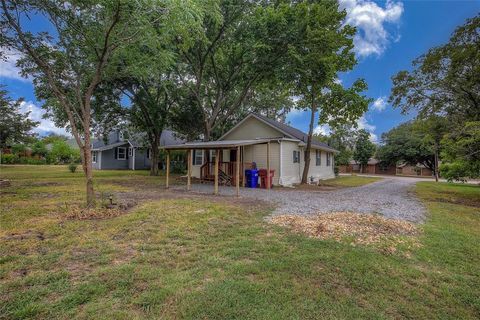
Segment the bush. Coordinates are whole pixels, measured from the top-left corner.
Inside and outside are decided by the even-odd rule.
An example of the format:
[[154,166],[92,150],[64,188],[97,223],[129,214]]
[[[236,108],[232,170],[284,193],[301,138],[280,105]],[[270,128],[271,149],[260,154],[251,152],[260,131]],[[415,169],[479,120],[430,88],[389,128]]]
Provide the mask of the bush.
[[68,168],[71,173],[75,173],[75,172],[77,168],[77,164],[73,163],[70,163],[68,167]]
[[339,176],[339,168],[340,167],[336,166],[334,168],[334,173],[336,177]]
[[446,179],[450,182],[453,181],[457,181],[466,182],[468,178],[474,179],[480,177],[480,162],[468,161],[456,161],[451,163],[443,163],[440,167],[440,173],[442,177]]
[[171,169],[171,173],[178,174],[182,174],[186,173],[186,167],[185,163],[184,163],[180,161],[176,161],[172,164]]
[[13,154],[2,154],[1,159],[1,163],[4,164],[13,164],[18,163],[18,156],[17,156]]

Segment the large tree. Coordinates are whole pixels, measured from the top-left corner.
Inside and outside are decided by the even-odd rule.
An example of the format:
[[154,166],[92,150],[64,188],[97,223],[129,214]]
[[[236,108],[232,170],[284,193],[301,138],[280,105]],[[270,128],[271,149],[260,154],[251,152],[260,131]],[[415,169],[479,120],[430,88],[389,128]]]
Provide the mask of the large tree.
[[3,86],[0,86],[0,155],[3,148],[5,148],[8,144],[23,143],[33,136],[32,129],[38,125],[38,122],[30,120],[29,117],[30,112],[22,113],[20,111],[20,106],[22,99],[15,100],[9,97]]
[[366,89],[366,83],[362,80],[356,81],[351,88],[346,89],[336,81],[338,73],[352,69],[356,62],[352,40],[356,29],[344,23],[346,13],[338,9],[338,3],[331,1],[302,1],[291,7],[292,24],[295,28],[295,41],[290,45],[289,56],[288,75],[293,81],[294,92],[300,99],[296,105],[300,108],[309,110],[310,114],[308,137],[305,152],[305,163],[301,182],[307,184],[313,133],[317,112],[320,111],[319,123],[335,126],[340,124],[349,123],[353,124],[368,108],[368,100],[359,94]]
[[466,121],[480,121],[480,113],[480,14],[475,17],[467,20],[466,24],[457,28],[447,44],[430,49],[427,53],[414,60],[412,71],[401,71],[392,78],[393,84],[390,99],[394,107],[399,107],[404,113],[413,110],[418,111],[420,117],[429,117],[433,114],[444,114],[452,121],[461,125]]
[[197,37],[192,45],[185,46],[183,39],[177,38],[177,48],[181,61],[176,68],[176,73],[189,93],[191,100],[196,104],[201,115],[201,120],[203,127],[203,139],[208,142],[212,137],[212,132],[219,126],[230,120],[234,115],[240,111],[250,93],[258,86],[275,77],[275,73],[284,65],[287,45],[294,35],[287,31],[290,27],[284,18],[281,6],[272,2],[238,1],[221,0],[217,1],[205,2],[205,14],[202,27],[203,33]]
[[425,134],[418,130],[419,125],[414,122],[416,121],[411,121],[402,124],[385,133],[383,133],[381,138],[382,144],[377,151],[377,155],[378,159],[390,164],[395,164],[398,162],[405,162],[412,165],[415,165],[419,163],[435,172],[435,158],[431,146],[427,143],[425,143]]
[[[80,149],[83,170],[86,177],[86,198],[87,206],[93,206],[95,199],[93,185],[93,178],[91,152],[91,139],[92,115],[95,111],[92,107],[92,99],[98,85],[102,80],[109,67],[111,58],[119,48],[126,45],[138,35],[136,11],[136,4],[127,1],[111,0],[88,1],[82,0],[69,1],[51,0],[29,1],[11,1],[1,0],[1,18],[2,45],[21,53],[24,57],[18,62],[24,76],[30,76],[33,80],[37,98],[45,102],[44,106],[57,125],[61,126],[68,125]],[[25,22],[32,14],[47,25],[45,30],[31,30],[25,28]]]
[[355,149],[353,154],[353,158],[356,162],[360,164],[361,168],[360,172],[363,172],[364,168],[368,163],[369,159],[374,155],[376,148],[375,144],[370,141],[370,134],[366,130],[362,129],[357,132],[357,137],[355,143]]

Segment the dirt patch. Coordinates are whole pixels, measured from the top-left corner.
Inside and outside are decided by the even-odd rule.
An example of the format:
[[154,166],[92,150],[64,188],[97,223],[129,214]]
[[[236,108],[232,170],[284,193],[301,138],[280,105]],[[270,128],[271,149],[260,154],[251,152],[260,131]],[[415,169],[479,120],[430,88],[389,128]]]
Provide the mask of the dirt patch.
[[275,224],[289,228],[296,232],[301,233],[313,238],[324,239],[332,239],[338,241],[347,241],[355,245],[374,245],[388,243],[387,251],[396,251],[396,246],[403,244],[409,240],[415,241],[416,237],[420,232],[417,226],[413,223],[399,220],[389,219],[376,215],[368,214],[361,214],[345,212],[336,212],[338,213],[321,214],[310,216],[286,215],[276,216],[272,217],[270,221]]
[[282,191],[285,190],[302,191],[319,192],[336,190],[340,188],[341,187],[332,186],[328,185],[324,185],[318,184],[320,185],[310,184],[299,184],[301,185],[296,185],[292,188],[285,187],[281,188]]
[[36,239],[41,241],[45,240],[45,236],[43,232],[39,231],[27,230],[25,232],[17,233],[10,233],[3,237],[4,240],[19,240]]
[[28,186],[35,187],[53,186],[60,186],[64,185],[64,184],[56,182],[33,182]]
[[468,206],[478,208],[480,208],[480,200],[473,199],[459,198],[435,198],[434,201],[443,203],[447,203],[459,205]]
[[83,208],[80,206],[73,205],[57,213],[61,219],[72,220],[98,220],[112,218],[119,216],[127,212],[127,209],[117,207],[113,208],[98,207],[92,208]]

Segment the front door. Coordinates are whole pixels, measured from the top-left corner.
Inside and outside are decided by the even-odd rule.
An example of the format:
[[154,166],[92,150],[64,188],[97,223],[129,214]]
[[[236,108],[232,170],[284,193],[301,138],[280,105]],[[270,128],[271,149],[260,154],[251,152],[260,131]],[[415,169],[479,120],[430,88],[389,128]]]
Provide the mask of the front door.
[[230,162],[236,162],[237,151],[235,150],[230,150]]

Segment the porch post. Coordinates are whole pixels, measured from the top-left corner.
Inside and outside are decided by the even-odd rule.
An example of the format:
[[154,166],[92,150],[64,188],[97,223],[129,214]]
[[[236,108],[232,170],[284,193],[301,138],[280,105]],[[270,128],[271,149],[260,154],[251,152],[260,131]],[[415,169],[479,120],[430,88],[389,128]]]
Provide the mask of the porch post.
[[192,157],[192,151],[193,150],[189,149],[187,155],[187,189],[188,191],[191,190],[191,175]]
[[244,154],[244,150],[245,146],[241,147],[241,153],[242,169],[242,186],[245,187],[246,176],[245,175],[245,169]]
[[235,179],[236,183],[236,194],[238,198],[239,196],[240,178],[240,146],[237,146],[236,151],[236,175]]
[[270,183],[270,142],[267,142],[267,177],[266,188],[269,189],[271,188]]
[[170,151],[168,150],[167,149],[166,166],[166,187],[168,190],[169,186],[169,179],[170,163]]
[[217,195],[218,195],[219,191],[218,189],[219,175],[219,165],[220,149],[216,149],[215,166],[214,172],[215,176],[214,181],[214,194]]

